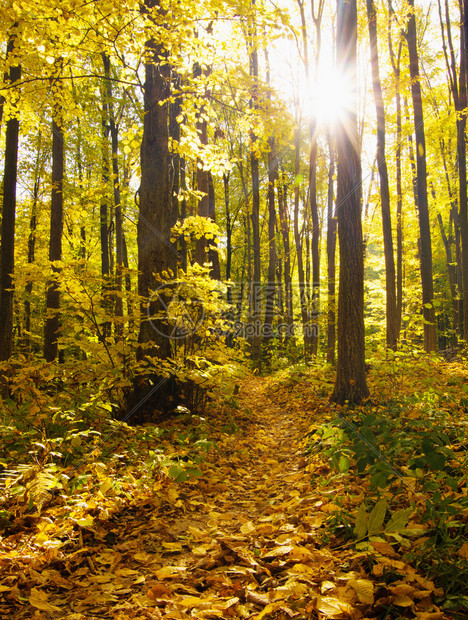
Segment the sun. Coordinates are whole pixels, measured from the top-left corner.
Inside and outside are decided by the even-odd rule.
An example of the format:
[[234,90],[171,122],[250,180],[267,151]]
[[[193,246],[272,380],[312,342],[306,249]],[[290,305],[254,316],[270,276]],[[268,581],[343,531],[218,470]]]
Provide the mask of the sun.
[[311,107],[310,111],[320,125],[328,126],[333,125],[344,118],[348,109],[352,106],[352,92],[349,78],[344,74],[331,65],[327,64],[319,69],[316,79],[311,81],[309,98]]

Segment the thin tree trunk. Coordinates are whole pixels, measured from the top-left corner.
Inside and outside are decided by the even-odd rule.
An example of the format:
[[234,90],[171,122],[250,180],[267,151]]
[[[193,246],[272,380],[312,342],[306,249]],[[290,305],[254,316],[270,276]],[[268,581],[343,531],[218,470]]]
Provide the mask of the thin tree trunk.
[[417,46],[416,23],[414,8],[414,0],[408,0],[409,10],[407,30],[406,36],[409,54],[411,82],[411,88],[413,103],[414,123],[416,143],[417,187],[421,253],[420,262],[423,303],[424,331],[424,348],[426,352],[436,351],[437,347],[437,340],[435,316],[432,268],[432,255],[427,187],[426,145],[419,68],[419,62]]
[[334,186],[335,164],[335,150],[331,135],[328,136],[330,162],[329,166],[328,179],[327,214],[327,273],[328,289],[327,293],[328,299],[327,328],[327,363],[335,365],[336,331],[336,249],[337,219],[334,212]]
[[[211,277],[216,280],[221,280],[221,272],[218,249],[215,240],[208,240],[208,259],[211,265],[210,272]],[[214,184],[213,177],[211,171],[208,171],[208,197],[209,217],[211,221],[216,222],[216,206]]]
[[[41,160],[42,138],[41,132],[39,130],[38,137],[37,155],[34,176],[33,199],[31,210],[28,243],[28,254],[27,259],[29,265],[35,263],[35,257],[37,222],[37,214],[42,168]],[[25,289],[26,297],[24,304],[25,318],[25,331],[24,346],[29,351],[31,344],[30,340],[31,326],[31,296],[33,288],[33,283],[31,279],[26,285]]]
[[370,42],[373,88],[377,122],[377,161],[380,179],[380,192],[384,248],[386,283],[386,339],[387,347],[393,350],[397,349],[398,331],[397,305],[395,281],[395,267],[392,232],[389,183],[385,147],[386,136],[385,121],[385,114],[380,77],[377,41],[377,18],[373,0],[367,0],[367,11]]
[[[19,132],[19,118],[11,117],[6,124],[4,169],[3,186],[3,201],[1,231],[0,276],[0,360],[8,360],[12,353],[13,339],[13,309],[14,287],[13,275],[15,270],[15,236],[16,202],[17,171]],[[9,72],[9,82],[11,86],[21,78],[21,66],[12,65]],[[15,45],[15,36],[10,36],[7,48],[7,57],[13,53]]]
[[291,255],[289,239],[289,219],[287,201],[287,188],[286,184],[281,184],[281,178],[278,187],[278,203],[280,218],[280,224],[283,241],[284,253],[284,269],[283,273],[285,292],[285,343],[287,347],[290,344],[295,344],[295,339],[293,315],[292,283],[291,268]]
[[[61,112],[61,104],[55,104],[54,117],[52,124],[52,184],[50,224],[49,257],[49,262],[60,261],[62,257],[63,207],[64,152],[64,136]],[[46,299],[47,315],[44,334],[44,357],[49,362],[55,360],[58,355],[58,341],[60,325],[60,293],[57,278],[60,272],[58,267],[52,266],[54,278],[48,284]]]
[[[255,144],[257,138],[252,130],[250,136],[251,141],[250,164],[252,184],[252,211],[251,215],[252,229],[253,255],[252,313],[252,328],[253,332],[251,353],[253,362],[257,367],[261,367],[261,282],[260,227],[260,190],[259,167],[259,160],[255,150]],[[256,109],[258,105],[258,79],[259,75],[258,58],[258,52],[256,38],[256,28],[253,24],[251,35],[251,40],[249,43],[251,47],[250,56],[250,74],[253,82],[250,106],[252,109]],[[252,5],[255,5],[255,0],[252,0]]]
[[455,328],[455,332],[459,321],[458,313],[459,309],[458,301],[457,282],[456,266],[453,262],[451,242],[451,239],[447,237],[444,227],[442,217],[440,213],[437,214],[439,227],[446,255],[446,261],[451,295],[453,312],[453,320]]
[[266,350],[270,347],[273,336],[273,331],[274,309],[276,293],[276,283],[275,279],[276,269],[276,241],[275,237],[276,219],[275,196],[275,184],[278,174],[278,161],[276,153],[276,144],[274,138],[270,138],[269,143],[270,149],[268,153],[268,191],[267,195],[268,209],[268,249],[269,253],[268,264],[268,278],[266,288],[265,315],[264,326],[263,343]]
[[[115,240],[116,250],[115,273],[115,317],[123,317],[122,277],[123,263],[123,225],[118,154],[119,141],[118,132],[118,127],[116,123],[113,101],[110,58],[103,52],[104,71],[106,78],[108,116],[111,141],[112,169],[112,178],[115,221]],[[123,331],[123,325],[117,322],[115,328],[116,336],[121,336]]]
[[[294,188],[294,236],[296,249],[298,270],[298,279],[300,299],[303,339],[304,341],[304,357],[307,362],[310,358],[311,350],[311,330],[313,327],[310,323],[307,303],[305,279],[303,255],[303,234],[305,221],[302,226],[302,231],[299,230],[299,217],[300,189],[298,179],[300,172],[300,131],[298,119],[297,119],[297,126],[295,134],[295,167],[294,172],[296,181]],[[307,218],[307,208],[303,217]]]

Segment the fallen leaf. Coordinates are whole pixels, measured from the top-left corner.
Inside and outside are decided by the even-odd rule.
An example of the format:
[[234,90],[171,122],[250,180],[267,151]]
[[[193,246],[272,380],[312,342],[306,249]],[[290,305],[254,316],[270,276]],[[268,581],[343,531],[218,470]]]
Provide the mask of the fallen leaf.
[[467,542],[463,544],[457,552],[458,555],[463,558],[468,559],[468,542]]
[[341,618],[353,614],[354,608],[349,604],[334,597],[326,596],[325,597],[319,596],[316,603],[316,608],[328,618]]
[[356,593],[360,602],[370,605],[374,603],[374,584],[370,580],[364,579],[350,579],[347,584],[352,587]]
[[48,601],[48,595],[43,591],[36,588],[32,588],[29,599],[29,603],[34,607],[43,611],[51,612],[56,611],[60,612],[61,608],[51,604]]

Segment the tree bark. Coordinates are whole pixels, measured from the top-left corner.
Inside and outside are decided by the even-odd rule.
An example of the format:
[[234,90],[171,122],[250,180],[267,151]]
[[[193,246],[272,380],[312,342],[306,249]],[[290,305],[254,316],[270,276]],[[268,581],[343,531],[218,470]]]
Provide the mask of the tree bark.
[[337,126],[338,179],[337,203],[338,228],[340,247],[340,273],[338,307],[338,356],[336,382],[331,400],[340,403],[350,402],[361,403],[369,394],[366,379],[364,329],[364,279],[363,246],[361,215],[361,175],[360,148],[357,121],[357,80],[356,71],[357,39],[357,11],[356,0],[345,2],[339,0],[337,18],[337,61],[340,67],[348,76],[354,96],[353,107],[348,108]]
[[267,193],[268,211],[268,279],[266,287],[265,315],[264,326],[263,343],[266,350],[270,347],[273,336],[274,307],[276,294],[276,283],[275,279],[276,269],[276,242],[275,235],[276,219],[275,196],[275,185],[278,174],[278,161],[276,151],[276,144],[274,138],[269,138],[270,149],[268,153],[268,189]]
[[[303,254],[303,241],[305,222],[303,223],[301,232],[299,229],[299,217],[300,189],[298,180],[300,172],[300,133],[299,122],[297,122],[297,126],[295,134],[295,166],[294,171],[296,180],[294,188],[294,221],[293,225],[294,231],[294,237],[296,250],[298,271],[298,279],[300,300],[302,327],[304,346],[304,357],[307,362],[310,358],[311,354],[311,339],[313,326],[310,324],[310,320],[307,302]],[[304,213],[305,218],[307,221],[307,207]]]
[[[49,252],[49,262],[60,261],[62,257],[63,207],[64,150],[64,136],[60,104],[56,104],[52,124],[52,183]],[[52,265],[53,278],[48,285],[46,299],[47,315],[44,334],[44,357],[49,362],[54,361],[58,355],[58,341],[60,326],[60,293],[57,278],[61,268]]]
[[389,185],[385,146],[386,137],[385,120],[385,114],[380,77],[377,38],[377,18],[373,0],[367,0],[367,10],[371,57],[373,89],[376,110],[377,126],[377,160],[380,179],[380,189],[384,250],[386,281],[386,342],[389,349],[396,350],[398,337],[398,322],[395,280],[395,267],[392,232]]
[[327,208],[327,275],[328,289],[327,293],[328,301],[327,324],[327,363],[335,365],[336,331],[336,249],[337,219],[333,210],[334,202],[335,149],[332,138],[329,134],[328,138],[330,163],[329,162],[328,185]]
[[406,37],[409,55],[414,126],[415,132],[416,146],[417,188],[420,240],[420,262],[424,326],[424,348],[426,352],[436,351],[437,347],[435,312],[433,304],[434,298],[432,268],[432,255],[429,212],[428,204],[426,150],[424,121],[419,70],[419,62],[417,46],[416,21],[414,6],[414,0],[408,0],[409,11]]
[[[11,356],[13,343],[13,309],[14,287],[13,275],[15,268],[15,236],[16,202],[17,171],[18,157],[19,127],[19,117],[11,117],[6,124],[3,189],[3,200],[1,234],[0,279],[0,360],[7,360]],[[10,66],[9,81],[11,86],[21,79],[21,66]],[[15,37],[11,36],[8,43],[7,56],[13,53],[15,46]]]
[[[147,347],[139,347],[138,358],[142,359],[147,355],[156,356],[163,360],[171,356],[169,329],[164,320],[155,316],[161,309],[154,299],[147,301],[158,285],[154,275],[170,270],[175,273],[176,259],[170,244],[170,232],[172,208],[169,179],[169,164],[168,99],[170,92],[170,65],[164,60],[167,54],[164,47],[151,38],[146,44],[145,78],[144,91],[144,123],[141,150],[141,174],[139,212],[137,231],[138,261],[138,292],[142,299],[139,338],[140,345],[151,345]],[[162,409],[167,405],[165,386],[161,386],[156,395]],[[156,0],[146,0],[146,7],[151,8],[157,6]],[[156,317],[149,321],[150,316]]]
[[282,183],[280,178],[278,189],[278,207],[280,218],[280,224],[283,242],[284,252],[284,268],[283,275],[284,279],[285,295],[284,299],[285,303],[285,343],[287,347],[290,344],[295,344],[295,339],[293,313],[293,302],[290,241],[289,242],[290,225],[287,201],[287,185]]
[[[118,132],[118,127],[116,123],[113,101],[110,58],[104,52],[102,56],[106,80],[108,117],[111,142],[112,176],[113,196],[115,220],[115,244],[116,250],[115,273],[115,315],[118,317],[123,317],[122,277],[123,265],[123,223],[120,184],[120,178],[118,156],[119,141]],[[116,323],[115,328],[116,336],[122,336],[123,327],[122,324]]]
[[[252,130],[250,136],[251,144],[250,163],[252,186],[252,210],[251,214],[253,255],[253,280],[251,293],[252,297],[252,321],[251,328],[253,332],[251,354],[252,360],[257,367],[261,367],[261,326],[262,322],[261,315],[261,268],[260,225],[260,193],[259,160],[255,150],[255,144],[257,138]],[[250,46],[250,73],[252,80],[252,90],[250,107],[255,110],[258,106],[258,79],[259,75],[258,54],[255,24],[252,28]],[[255,0],[251,3],[255,5]]]

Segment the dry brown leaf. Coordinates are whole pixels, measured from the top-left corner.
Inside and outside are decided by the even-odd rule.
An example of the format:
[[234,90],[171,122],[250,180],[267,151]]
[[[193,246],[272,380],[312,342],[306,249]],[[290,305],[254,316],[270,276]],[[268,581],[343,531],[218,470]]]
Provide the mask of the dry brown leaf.
[[270,558],[281,557],[290,554],[291,552],[294,548],[292,545],[283,545],[274,548],[261,556],[264,558]]
[[467,542],[463,544],[457,552],[458,555],[463,558],[468,559],[468,542]]
[[163,583],[156,583],[146,592],[146,596],[152,599],[157,599],[167,597],[171,597],[172,593],[171,589]]
[[373,548],[379,553],[392,557],[398,557],[398,555],[390,544],[386,542],[371,541],[370,543]]
[[327,618],[342,618],[348,615],[353,615],[355,611],[353,607],[346,602],[334,597],[328,596],[317,596],[316,609],[325,614]]
[[50,612],[57,611],[61,611],[61,608],[51,604],[48,601],[48,595],[43,591],[36,588],[32,588],[29,599],[29,603],[34,607],[40,610]]
[[414,601],[409,596],[402,594],[397,594],[390,598],[392,598],[392,602],[396,605],[402,607],[409,607],[413,605]]
[[374,584],[370,580],[364,579],[352,579],[348,581],[348,585],[351,586],[356,593],[359,600],[362,603],[370,605],[374,603]]
[[415,587],[405,583],[401,584],[398,584],[393,586],[389,586],[389,590],[394,594],[399,595],[406,595],[408,596],[413,595],[416,590],[416,588]]

